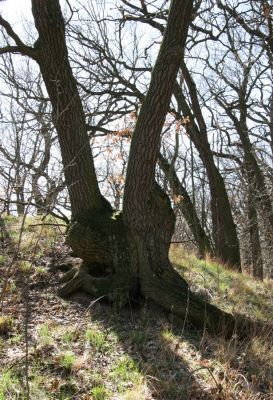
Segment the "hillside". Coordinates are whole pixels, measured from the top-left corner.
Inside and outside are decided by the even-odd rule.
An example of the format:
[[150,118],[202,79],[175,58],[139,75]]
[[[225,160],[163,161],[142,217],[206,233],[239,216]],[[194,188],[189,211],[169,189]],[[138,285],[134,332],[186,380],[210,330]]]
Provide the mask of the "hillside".
[[[0,400],[31,399],[50,399],[105,400],[110,399],[143,400],[160,399],[168,400],[273,399],[273,342],[272,333],[254,332],[251,339],[241,341],[235,336],[229,341],[198,332],[186,323],[180,329],[174,326],[171,315],[167,315],[153,305],[145,302],[138,306],[129,306],[120,313],[101,299],[92,299],[81,292],[68,300],[60,299],[57,294],[60,279],[66,268],[69,250],[64,244],[64,228],[51,219],[43,221],[30,217],[24,221],[11,217],[5,217],[5,223],[9,238],[2,237],[0,264],[1,293],[0,340]],[[228,311],[271,323],[273,322],[273,281],[259,282],[244,274],[240,275],[211,260],[200,261],[180,247],[173,247],[171,251],[171,258],[178,271],[189,281],[193,290],[198,292],[209,301]]]

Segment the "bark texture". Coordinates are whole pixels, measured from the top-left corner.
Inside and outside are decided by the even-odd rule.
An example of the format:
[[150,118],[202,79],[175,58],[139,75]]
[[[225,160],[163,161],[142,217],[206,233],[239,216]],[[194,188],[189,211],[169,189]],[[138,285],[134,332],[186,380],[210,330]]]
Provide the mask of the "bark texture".
[[143,101],[132,139],[126,179],[124,199],[124,222],[128,232],[130,250],[133,267],[137,274],[142,294],[158,303],[164,308],[182,317],[187,316],[198,325],[206,322],[210,330],[219,330],[219,326],[225,319],[232,331],[234,327],[234,320],[232,316],[224,313],[211,305],[207,308],[197,296],[190,292],[188,285],[172,267],[168,257],[169,246],[174,227],[174,215],[168,197],[155,183],[155,169],[160,143],[160,137],[163,125],[170,101],[177,73],[181,62],[192,10],[192,1],[172,0],[167,25],[157,60],[151,76],[151,80],[147,95]]
[[224,181],[214,161],[207,134],[207,128],[203,117],[201,111],[197,95],[197,91],[194,83],[184,63],[182,63],[182,67],[192,101],[192,109],[190,108],[180,85],[176,83],[174,89],[174,93],[177,101],[185,117],[189,117],[190,121],[185,127],[189,136],[193,142],[197,150],[206,170],[210,189],[211,199],[211,207],[213,235],[216,256],[236,270],[241,271],[241,266],[239,242],[229,200]]
[[198,253],[200,258],[204,258],[206,254],[213,256],[213,250],[209,238],[203,228],[200,221],[195,208],[187,191],[183,186],[177,175],[175,171],[171,166],[167,159],[160,153],[158,156],[158,162],[159,166],[164,173],[168,180],[172,191],[175,196],[182,196],[182,199],[177,206],[181,211],[192,233],[198,248]]
[[[60,291],[60,295],[66,297],[79,290],[83,290],[98,298],[102,296],[108,299],[119,307],[130,301],[136,301],[140,295],[152,300],[173,314],[173,319],[180,317],[183,323],[189,320],[197,329],[203,329],[230,337],[235,329],[235,318],[231,315],[206,302],[199,296],[191,292],[188,283],[174,270],[169,261],[168,254],[169,244],[174,226],[174,215],[168,198],[164,192],[155,184],[151,198],[151,206],[150,211],[157,222],[154,227],[153,234],[146,235],[146,240],[141,236],[135,236],[124,226],[122,213],[100,213],[89,220],[81,220],[73,223],[68,233],[67,241],[75,253],[84,260],[79,268],[74,268],[65,275],[63,281],[64,285]],[[130,243],[134,239],[134,246]],[[166,228],[162,230],[162,224]]]
[[77,290],[82,290],[94,296],[98,297],[102,296],[106,297],[120,307],[126,303],[131,299],[137,298],[138,292],[138,287],[136,271],[132,267],[131,259],[129,251],[128,236],[122,218],[122,213],[118,212],[112,212],[106,209],[105,211],[90,215],[88,219],[79,219],[72,224],[67,235],[67,242],[73,250],[74,254],[83,259],[83,262],[79,269],[74,269],[68,272],[64,278],[65,285],[60,289],[60,295],[66,297]]
[[260,242],[260,236],[258,222],[258,217],[254,201],[250,192],[248,195],[248,227],[250,240],[251,252],[251,257],[253,273],[254,277],[260,280],[263,280],[263,267],[262,252]]
[[32,0],[32,10],[36,26],[39,36],[35,44],[36,56],[35,58],[38,63],[52,104],[54,124],[58,134],[66,182],[69,192],[73,216],[77,217],[95,209],[100,209],[102,202],[97,180],[90,146],[86,128],[85,117],[75,78],[74,77],[69,63],[68,54],[65,38],[65,25],[58,0]]

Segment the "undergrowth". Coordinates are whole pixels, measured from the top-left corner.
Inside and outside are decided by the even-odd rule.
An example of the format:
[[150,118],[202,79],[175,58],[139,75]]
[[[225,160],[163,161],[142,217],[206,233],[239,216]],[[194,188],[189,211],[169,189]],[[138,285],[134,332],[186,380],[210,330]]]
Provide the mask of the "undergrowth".
[[265,280],[261,282],[248,275],[235,272],[227,268],[219,262],[210,259],[200,260],[181,247],[172,247],[170,254],[171,260],[178,271],[186,278],[190,285],[194,289],[206,290],[209,295],[210,301],[229,312],[243,314],[251,318],[266,321],[273,324],[273,280]]
[[[40,226],[41,220],[28,217],[22,233],[22,244],[15,264],[11,267],[1,306],[0,327],[0,400],[30,399],[81,400],[203,400],[273,400],[273,357],[272,334],[262,335],[258,332],[251,339],[240,341],[235,335],[229,342],[220,337],[212,337],[203,332],[197,332],[187,325],[183,332],[177,329],[163,312],[146,302],[135,308],[129,307],[118,313],[108,305],[98,301],[91,307],[92,298],[78,293],[68,302],[56,296],[60,276],[63,272],[56,267],[66,257],[68,249],[64,247],[64,229],[56,226]],[[257,282],[247,275],[232,272],[219,263],[209,259],[201,261],[181,248],[171,248],[171,259],[176,268],[187,280],[193,290],[205,296],[209,301],[226,310],[270,323],[273,321],[273,281]],[[1,291],[14,246],[21,221],[9,216],[5,221],[12,239],[5,246],[0,261],[0,285]]]

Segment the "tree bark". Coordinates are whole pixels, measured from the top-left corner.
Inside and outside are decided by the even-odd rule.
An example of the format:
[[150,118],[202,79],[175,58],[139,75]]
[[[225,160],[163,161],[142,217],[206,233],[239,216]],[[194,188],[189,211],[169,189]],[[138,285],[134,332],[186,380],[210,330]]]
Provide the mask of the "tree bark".
[[54,125],[57,131],[60,145],[65,177],[69,192],[73,216],[76,218],[98,210],[102,207],[102,200],[99,189],[86,127],[85,117],[75,78],[74,77],[69,63],[68,54],[65,38],[65,25],[58,0],[32,0],[32,10],[36,28],[39,34],[38,40],[35,43],[36,56],[35,58],[38,63],[52,104]]
[[251,256],[253,276],[258,279],[262,281],[263,279],[263,264],[261,247],[260,242],[260,237],[258,223],[258,218],[254,200],[250,191],[248,194],[248,227],[250,240],[251,250]]
[[158,158],[158,162],[159,166],[164,173],[167,178],[170,185],[172,191],[175,196],[182,196],[181,201],[177,205],[186,221],[197,244],[198,250],[198,254],[200,258],[204,258],[206,254],[213,256],[213,250],[209,238],[203,228],[200,221],[195,208],[187,191],[183,186],[176,173],[171,167],[168,161],[164,157],[160,152]]
[[255,207],[260,213],[264,221],[265,226],[266,226],[270,237],[273,237],[273,210],[270,195],[266,183],[264,174],[260,166],[250,139],[248,125],[247,126],[248,110],[247,99],[248,95],[247,93],[251,69],[251,65],[249,65],[243,69],[243,77],[241,85],[238,89],[239,117],[236,115],[228,103],[227,103],[216,94],[215,98],[218,103],[224,110],[233,123],[241,142],[244,155],[244,167],[246,172],[249,189],[252,193],[252,197],[255,202]]
[[96,296],[106,296],[120,306],[140,294],[153,300],[166,309],[184,318],[188,318],[200,327],[205,325],[210,331],[222,331],[224,322],[226,332],[232,332],[235,325],[234,318],[212,305],[205,304],[198,296],[190,292],[188,284],[171,266],[168,256],[170,241],[173,233],[175,220],[168,196],[155,184],[155,168],[160,142],[160,135],[170,101],[185,42],[192,9],[192,1],[172,0],[167,27],[153,72],[149,89],[138,118],[132,140],[127,171],[124,199],[124,215],[117,216],[109,207],[103,207],[103,201],[99,191],[86,131],[83,111],[76,84],[69,64],[64,35],[64,25],[57,0],[32,0],[34,17],[39,36],[36,46],[39,55],[37,59],[41,69],[53,107],[54,122],[58,133],[75,222],[71,226],[67,239],[72,248],[84,261],[79,270],[71,270],[68,281],[61,291],[62,295],[68,295],[75,290],[83,289]]
[[[193,81],[189,76],[189,72],[185,73],[185,65],[183,70],[188,79],[188,85],[191,89],[192,103],[193,109],[195,110],[193,115],[180,86],[177,82],[175,85],[174,92],[177,101],[185,117],[189,117],[190,121],[185,127],[190,138],[193,142],[205,167],[207,173],[211,197],[211,207],[213,235],[216,256],[236,270],[241,272],[241,266],[239,242],[229,200],[224,181],[219,171],[214,162],[213,156],[207,136],[207,129],[201,113]],[[195,122],[196,117],[198,121],[198,126]]]
[[132,138],[130,153],[127,171],[124,198],[124,222],[128,231],[129,243],[133,268],[137,273],[142,294],[158,303],[164,308],[182,317],[188,316],[195,323],[204,325],[204,320],[210,330],[219,330],[219,324],[226,320],[231,328],[234,329],[234,319],[229,315],[221,312],[211,305],[207,309],[197,296],[190,292],[188,284],[171,266],[168,256],[170,241],[173,233],[175,220],[168,197],[155,183],[155,169],[160,143],[160,136],[172,94],[177,73],[181,62],[183,50],[191,17],[192,7],[192,1],[172,0],[167,25],[157,60],[152,73],[150,85],[146,96],[143,102]]
[[260,167],[254,154],[253,147],[249,139],[247,126],[245,122],[239,121],[235,124],[242,143],[245,156],[245,167],[247,171],[249,184],[252,195],[257,205],[261,210],[261,215],[263,215],[264,221],[268,225],[268,229],[273,237],[273,212],[271,200],[268,191],[266,184],[264,175]]

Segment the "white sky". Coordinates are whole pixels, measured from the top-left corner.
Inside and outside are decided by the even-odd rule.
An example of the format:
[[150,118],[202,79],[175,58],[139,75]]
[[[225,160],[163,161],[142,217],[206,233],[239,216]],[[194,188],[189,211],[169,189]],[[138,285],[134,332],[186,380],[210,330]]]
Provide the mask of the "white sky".
[[[14,30],[25,43],[31,46],[37,38],[37,34],[35,29],[36,28],[32,29],[32,24],[34,27],[34,22],[31,9],[32,7],[31,0],[0,0],[0,12],[1,16],[7,20],[11,25]],[[60,0],[61,5],[63,13],[67,7],[66,0]],[[69,4],[77,4],[77,1],[71,0]]]
[[[7,20],[11,25],[13,29],[18,35],[27,45],[31,45],[35,42],[36,38],[36,30],[30,27],[29,22],[31,22],[31,25],[34,25],[31,8],[31,0],[5,0],[0,2],[0,10],[1,16]],[[31,37],[29,34],[31,31],[34,36]]]
[[2,16],[12,23],[14,27],[19,24],[22,19],[25,18],[29,19],[32,16],[31,11],[31,0],[6,0],[0,2],[0,11]]

